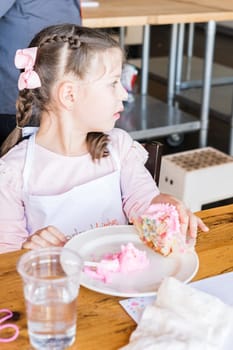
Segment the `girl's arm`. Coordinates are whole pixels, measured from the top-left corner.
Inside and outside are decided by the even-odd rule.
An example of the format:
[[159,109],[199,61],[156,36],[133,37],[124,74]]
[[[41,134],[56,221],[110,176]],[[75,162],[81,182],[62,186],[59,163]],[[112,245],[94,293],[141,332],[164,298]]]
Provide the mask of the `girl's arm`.
[[169,203],[174,205],[178,211],[181,225],[181,230],[184,234],[194,238],[196,237],[198,229],[202,230],[204,232],[208,232],[209,230],[208,228],[200,218],[194,214],[185,206],[183,202],[172,196],[167,194],[160,193],[158,196],[154,197],[151,203],[151,204],[160,203]]
[[148,171],[144,165],[147,159],[147,154],[144,148],[139,144],[131,139],[131,137],[123,132],[124,133],[119,133],[119,137],[123,137],[120,143],[123,150],[121,154],[123,154],[121,165],[121,184],[122,192],[123,208],[130,222],[132,222],[134,218],[144,213],[152,203],[169,203],[174,205],[178,211],[180,219],[182,232],[195,238],[198,228],[207,233],[208,227],[204,224],[202,220],[192,213],[181,201],[170,195],[160,193],[159,189]]
[[17,169],[13,167],[8,164],[4,160],[0,159],[0,253],[21,249],[22,244],[28,237],[28,232],[26,228],[26,221],[24,213],[24,208],[21,196],[22,186],[22,182],[20,176],[20,165]]
[[22,248],[31,249],[35,249],[48,247],[53,246],[64,246],[67,240],[63,233],[60,232],[56,227],[52,226],[48,226],[39,230],[32,235],[29,236],[27,240],[23,243]]

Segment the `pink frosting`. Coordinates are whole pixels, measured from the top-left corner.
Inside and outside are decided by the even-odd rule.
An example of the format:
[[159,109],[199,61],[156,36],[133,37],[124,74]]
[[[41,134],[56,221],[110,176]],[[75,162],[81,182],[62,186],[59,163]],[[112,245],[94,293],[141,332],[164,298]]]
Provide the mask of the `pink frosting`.
[[149,260],[146,255],[146,251],[141,251],[135,247],[132,243],[130,243],[121,246],[121,251],[114,253],[109,253],[105,254],[101,260],[97,264],[96,268],[88,267],[84,267],[84,272],[94,278],[102,281],[106,283],[111,281],[114,274],[119,273],[127,274],[131,272],[141,270],[146,268],[149,264]]
[[158,204],[154,204],[149,207],[142,217],[147,217],[156,221],[158,225],[164,224],[165,222],[166,226],[166,233],[167,235],[171,234],[173,235],[180,232],[180,227],[179,216],[177,210],[175,206],[167,203],[162,203]]
[[174,251],[184,252],[187,247],[186,240],[186,236],[181,233],[180,226],[179,215],[175,206],[167,203],[152,204],[147,211],[133,222],[138,231],[142,240],[149,246],[153,249],[159,252],[164,255],[168,255]]

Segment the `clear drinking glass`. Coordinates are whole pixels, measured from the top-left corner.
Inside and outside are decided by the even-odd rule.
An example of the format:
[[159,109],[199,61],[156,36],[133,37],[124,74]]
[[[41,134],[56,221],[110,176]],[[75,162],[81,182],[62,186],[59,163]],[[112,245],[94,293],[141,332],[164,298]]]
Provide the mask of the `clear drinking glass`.
[[66,248],[55,247],[47,248],[30,251],[21,256],[17,265],[17,269],[23,280],[24,294],[26,305],[27,320],[29,336],[31,344],[35,349],[52,350],[61,350],[65,349],[75,341],[77,316],[77,309],[76,305],[80,282],[80,278],[82,267],[82,259],[76,252]]

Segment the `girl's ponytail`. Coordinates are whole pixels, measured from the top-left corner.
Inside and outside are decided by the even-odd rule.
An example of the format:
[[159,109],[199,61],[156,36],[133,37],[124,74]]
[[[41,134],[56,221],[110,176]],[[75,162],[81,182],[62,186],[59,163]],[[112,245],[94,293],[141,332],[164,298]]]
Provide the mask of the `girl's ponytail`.
[[32,114],[32,101],[33,97],[31,91],[27,89],[25,89],[19,92],[19,96],[16,103],[16,125],[15,129],[11,132],[3,143],[0,149],[0,156],[2,156],[8,152],[8,151],[22,140],[22,128],[29,124]]

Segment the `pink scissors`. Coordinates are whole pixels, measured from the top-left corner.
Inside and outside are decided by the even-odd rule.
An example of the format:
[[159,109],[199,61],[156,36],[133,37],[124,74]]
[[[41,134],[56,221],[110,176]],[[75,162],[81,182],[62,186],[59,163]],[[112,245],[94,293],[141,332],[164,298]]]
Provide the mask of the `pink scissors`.
[[16,333],[12,336],[8,338],[1,338],[0,336],[0,342],[6,343],[9,342],[13,341],[17,338],[19,334],[19,330],[18,326],[15,325],[11,323],[7,323],[3,325],[1,325],[3,322],[9,319],[13,316],[13,312],[8,309],[0,309],[0,314],[7,314],[1,318],[0,317],[0,331],[4,329],[10,328],[14,330],[15,332]]

